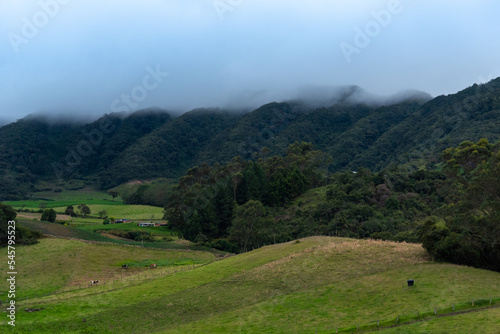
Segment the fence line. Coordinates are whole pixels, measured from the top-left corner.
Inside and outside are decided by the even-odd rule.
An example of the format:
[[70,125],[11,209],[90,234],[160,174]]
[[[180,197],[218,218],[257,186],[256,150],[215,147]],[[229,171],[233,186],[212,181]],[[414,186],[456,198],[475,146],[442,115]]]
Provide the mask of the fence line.
[[[195,264],[170,268],[160,271],[152,270],[151,272],[134,274],[126,277],[121,277],[117,279],[103,280],[96,284],[96,287],[101,286],[112,286],[116,283],[131,282],[138,282],[150,279],[162,277],[182,272],[193,270],[208,265],[218,260],[215,260],[210,262],[201,264]],[[91,288],[96,288],[90,284],[79,285],[74,287],[64,288],[61,290],[54,289],[46,292],[36,292],[30,295],[28,295],[22,298],[16,298],[16,301],[23,301],[55,295],[75,291],[82,291]],[[9,304],[9,299],[5,298],[5,304]],[[3,300],[0,300],[0,305],[2,305]]]
[[378,320],[363,324],[359,323],[348,327],[334,327],[335,333],[358,333],[375,331],[379,329],[399,326],[424,320],[457,314],[465,313],[493,308],[500,307],[500,298],[488,297],[490,298],[472,298],[466,302],[458,303],[453,303],[448,307],[441,308],[435,307],[431,310],[422,311],[418,310],[412,313],[396,315],[396,317],[384,320]]

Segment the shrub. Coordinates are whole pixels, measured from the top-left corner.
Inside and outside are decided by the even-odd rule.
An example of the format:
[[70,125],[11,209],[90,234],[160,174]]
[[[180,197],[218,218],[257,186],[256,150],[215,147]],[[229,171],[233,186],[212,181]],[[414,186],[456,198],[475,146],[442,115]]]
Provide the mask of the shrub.
[[26,245],[30,245],[35,244],[39,242],[38,239],[42,237],[44,235],[42,233],[38,231],[34,231],[24,227],[17,225],[16,228],[16,243],[19,244]]
[[388,231],[384,231],[382,232],[375,232],[370,235],[371,240],[372,239],[379,240],[391,240],[393,239],[393,235],[389,232]]
[[215,248],[215,249],[223,251],[232,253],[236,253],[238,250],[238,246],[235,244],[231,242],[226,239],[217,239],[210,242],[204,243],[204,246],[211,248]]
[[52,209],[45,209],[42,214],[41,219],[41,221],[55,222],[57,215],[56,217],[56,212]]

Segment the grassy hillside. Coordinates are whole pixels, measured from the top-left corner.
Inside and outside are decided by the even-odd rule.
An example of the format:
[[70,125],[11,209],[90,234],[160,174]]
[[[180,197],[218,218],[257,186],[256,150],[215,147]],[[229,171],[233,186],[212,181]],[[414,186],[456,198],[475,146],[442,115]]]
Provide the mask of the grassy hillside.
[[[42,239],[40,243],[29,247],[21,247],[17,249],[16,263],[19,270],[17,278],[17,297],[21,299],[32,296],[36,293],[40,295],[52,291],[59,291],[70,287],[75,288],[86,287],[91,279],[108,280],[129,278],[147,270],[146,264],[159,262],[168,263],[172,266],[176,265],[176,262],[186,264],[205,263],[213,260],[214,254],[205,252],[170,250],[159,250],[136,247],[128,247],[116,245],[89,243],[73,240],[49,238],[50,239]],[[130,268],[126,270],[121,269],[121,264],[129,264]],[[3,273],[8,271],[3,265]],[[143,263],[142,267],[137,264]]]
[[[81,333],[85,332],[112,333],[235,333],[329,333],[336,329],[390,319],[419,311],[426,312],[481,298],[500,298],[500,274],[466,267],[431,262],[420,245],[366,240],[320,237],[313,237],[283,244],[268,246],[188,271],[161,276],[145,281],[123,282],[20,302],[15,333]],[[58,240],[55,244],[44,239],[40,245],[23,248],[20,258],[19,268],[26,267],[22,283],[32,291],[45,286],[61,287],[82,280],[117,277],[122,272],[119,266],[124,261],[146,259],[159,260],[170,258],[171,253],[140,253],[144,250],[134,248],[85,244],[75,241]],[[415,330],[405,331],[404,327],[388,329],[386,333],[429,332],[431,328],[447,329],[460,328],[459,332],[470,332],[479,328],[480,332],[491,333],[498,323],[497,309],[457,316],[458,324],[447,317],[406,326]],[[174,255],[205,262],[214,256],[207,254],[190,252]],[[405,281],[410,278],[415,279],[416,287],[408,288]],[[45,266],[44,275],[34,276],[41,266]],[[33,313],[21,311],[27,308],[43,308]],[[45,261],[28,262],[37,256]],[[149,271],[141,267],[131,269]]]
[[500,327],[500,308],[495,308],[482,311],[478,313],[467,313],[448,317],[444,317],[402,326],[394,328],[381,330],[380,333],[387,334],[418,333],[474,333],[497,334]]

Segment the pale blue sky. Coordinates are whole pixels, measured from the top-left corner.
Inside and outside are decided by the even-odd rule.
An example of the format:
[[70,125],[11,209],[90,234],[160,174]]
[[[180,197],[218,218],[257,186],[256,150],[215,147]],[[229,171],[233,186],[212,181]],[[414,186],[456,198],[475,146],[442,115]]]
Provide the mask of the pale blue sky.
[[132,110],[154,106],[181,111],[199,107],[253,107],[267,102],[294,97],[302,86],[320,86],[357,85],[374,94],[388,95],[405,89],[417,89],[436,95],[453,93],[473,84],[500,76],[500,24],[498,20],[500,1],[488,0],[465,1],[357,0],[127,0],[44,0],[38,1],[2,0],[0,7],[0,118],[15,120],[31,113],[54,112],[80,117],[88,115],[92,117],[117,110]]

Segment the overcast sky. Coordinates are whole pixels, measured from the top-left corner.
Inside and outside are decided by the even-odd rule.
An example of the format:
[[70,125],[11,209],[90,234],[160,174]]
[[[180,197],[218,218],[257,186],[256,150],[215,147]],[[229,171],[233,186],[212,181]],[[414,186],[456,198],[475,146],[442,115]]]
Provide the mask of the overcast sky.
[[137,0],[0,0],[0,118],[15,120],[31,113],[56,112],[74,117],[95,116],[114,111],[134,110],[153,106],[180,111],[201,107],[246,107],[294,97],[302,87],[333,87],[343,85],[357,85],[374,94],[387,95],[408,89],[422,90],[434,96],[453,93],[477,82],[483,82],[500,76],[500,25],[499,20],[500,0],[444,0],[440,1],[382,0]]

